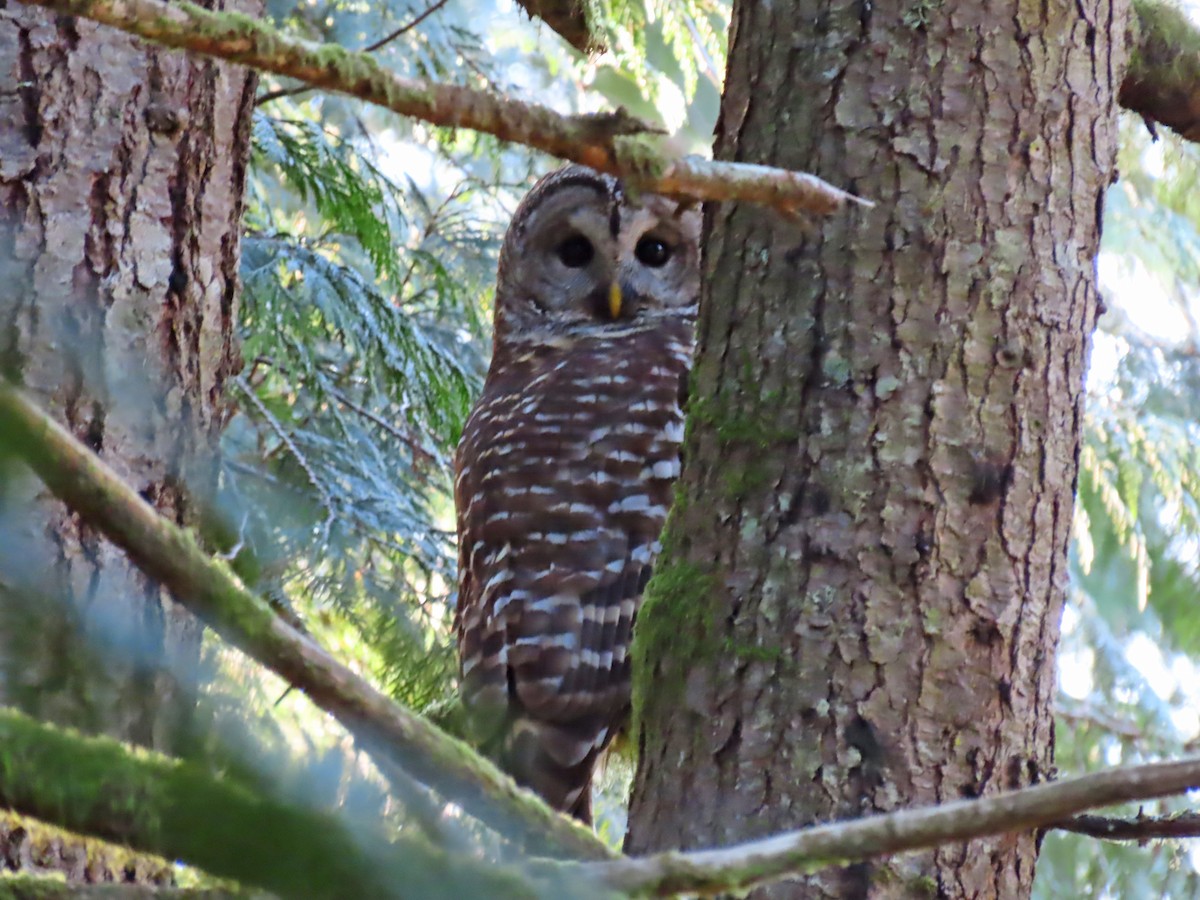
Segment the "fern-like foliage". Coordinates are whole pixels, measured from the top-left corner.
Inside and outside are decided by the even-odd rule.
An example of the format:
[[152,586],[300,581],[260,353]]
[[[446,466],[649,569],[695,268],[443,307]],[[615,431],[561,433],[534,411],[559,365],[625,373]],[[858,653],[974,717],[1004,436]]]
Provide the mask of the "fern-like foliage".
[[420,708],[443,697],[454,686],[448,627],[455,574],[450,492],[451,452],[481,381],[486,343],[481,312],[487,308],[498,229],[489,199],[469,175],[433,201],[412,179],[391,179],[365,149],[318,122],[257,113],[253,129],[253,175],[243,252],[241,326],[246,369],[236,382],[240,412],[226,431],[225,500],[245,539],[263,559],[263,589],[303,608],[310,627],[332,629],[335,644],[352,629],[359,657],[403,700]]
[[726,0],[652,0],[646,3],[628,0],[597,0],[592,21],[598,24],[610,53],[590,74],[590,86],[613,102],[644,118],[662,122],[695,152],[708,152],[718,110],[727,49],[727,34],[732,4]]
[[[1056,758],[1061,767],[1072,771],[1171,757],[1199,749],[1197,672],[1200,667],[1200,448],[1200,333],[1196,310],[1200,299],[1200,157],[1195,148],[1168,137],[1154,142],[1139,122],[1124,121],[1120,157],[1121,181],[1108,192],[1101,269],[1117,288],[1097,342],[1101,363],[1090,375],[1071,561],[1072,589],[1064,619]],[[1182,843],[1166,843],[1152,851],[1097,842],[1071,835],[1050,834],[1043,848],[1034,895],[1040,899],[1070,895],[1192,897],[1200,890],[1199,870]],[[1147,815],[1188,809],[1187,801],[1163,801],[1145,808]],[[1133,817],[1138,807],[1118,811]]]

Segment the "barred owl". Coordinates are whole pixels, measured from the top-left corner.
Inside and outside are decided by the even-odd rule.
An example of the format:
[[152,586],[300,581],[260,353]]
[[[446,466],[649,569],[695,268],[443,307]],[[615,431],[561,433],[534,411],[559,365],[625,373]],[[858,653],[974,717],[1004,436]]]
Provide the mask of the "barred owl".
[[459,596],[456,620],[463,697],[484,748],[519,782],[540,793],[552,806],[590,822],[590,780],[596,760],[629,714],[631,666],[629,651],[633,621],[655,560],[674,481],[679,471],[683,422],[682,401],[690,365],[698,290],[698,213],[659,196],[627,197],[616,180],[580,166],[570,166],[544,177],[522,201],[506,234],[498,268],[493,356],[482,395],[466,424],[456,457],[455,495],[459,538]]

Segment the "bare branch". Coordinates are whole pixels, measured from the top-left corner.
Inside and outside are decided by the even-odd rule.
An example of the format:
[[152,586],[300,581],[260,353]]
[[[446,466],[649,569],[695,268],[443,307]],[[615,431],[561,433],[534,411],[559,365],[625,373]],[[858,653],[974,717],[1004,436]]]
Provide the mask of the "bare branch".
[[493,92],[400,77],[366,54],[292,38],[264,23],[239,14],[212,12],[182,0],[170,4],[157,0],[30,0],[36,5],[99,22],[169,47],[236,62],[370,102],[438,126],[471,128],[627,179],[638,189],[692,200],[727,199],[768,204],[786,212],[830,213],[850,202],[872,205],[813,176],[769,167],[665,155],[648,136],[657,130],[623,111],[597,116],[563,116],[545,107],[507,98]]
[[395,774],[394,763],[502,834],[541,851],[594,859],[612,856],[588,829],[554,812],[462,742],[447,735],[415,713],[388,699],[279,617],[264,600],[247,591],[228,566],[206,555],[189,534],[164,519],[99,459],[12,386],[0,378],[0,432],[53,493],[126,552],[137,566],[171,590],[173,595],[225,639],[309,695],[314,702],[344,725],[380,763],[382,772]]
[[1118,769],[1045,784],[997,796],[875,816],[852,821],[816,826],[722,849],[694,852],[670,852],[641,858],[555,866],[555,872],[574,871],[611,888],[635,894],[667,895],[685,892],[706,894],[745,889],[803,871],[1006,832],[1057,826],[1069,817],[1087,809],[1175,794],[1200,786],[1200,755],[1175,761]]
[[1051,828],[1105,840],[1145,842],[1151,840],[1195,838],[1200,837],[1200,813],[1186,812],[1171,816],[1149,817],[1140,815],[1132,819],[1113,818],[1093,815],[1082,815],[1051,824]]
[[399,37],[415,28],[433,14],[446,5],[449,0],[437,0],[421,13],[404,25],[377,41],[363,48],[362,52],[375,52]]

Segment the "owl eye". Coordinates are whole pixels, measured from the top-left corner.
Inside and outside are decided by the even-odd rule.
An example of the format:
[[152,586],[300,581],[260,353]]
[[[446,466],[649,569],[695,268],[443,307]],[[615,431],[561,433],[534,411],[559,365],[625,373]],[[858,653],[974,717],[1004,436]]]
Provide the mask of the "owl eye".
[[575,235],[561,242],[556,249],[557,256],[562,263],[569,268],[581,268],[585,266],[594,258],[594,248],[590,241],[586,238],[579,235]]
[[635,248],[635,257],[645,265],[655,268],[663,266],[671,256],[672,248],[660,239],[651,237],[643,237],[638,242]]

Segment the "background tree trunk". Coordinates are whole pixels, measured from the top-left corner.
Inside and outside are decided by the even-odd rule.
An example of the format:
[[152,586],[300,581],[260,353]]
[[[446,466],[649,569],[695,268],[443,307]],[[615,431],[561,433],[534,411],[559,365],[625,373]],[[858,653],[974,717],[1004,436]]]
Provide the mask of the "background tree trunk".
[[[223,384],[240,366],[235,337],[242,201],[256,76],[239,68],[203,61],[146,45],[114,30],[0,0],[0,364],[171,521],[193,523],[197,503],[214,489],[213,453],[226,415]],[[170,751],[192,705],[191,695],[159,667],[193,673],[199,658],[200,626],[112,547],[30,479],[15,479],[10,468],[0,498],[0,640],[0,701],[20,706],[36,716]],[[230,4],[253,15],[262,9],[258,0]]]
[[[716,157],[807,170],[879,202],[875,210],[831,218],[809,231],[756,208],[710,208],[706,224],[705,285],[684,474],[638,634],[635,699],[640,748],[627,841],[630,852],[723,844],[789,827],[1005,791],[1043,780],[1052,773],[1054,658],[1064,592],[1088,345],[1099,307],[1094,270],[1103,194],[1113,172],[1116,138],[1115,94],[1124,62],[1125,5],[1120,3],[799,2],[735,3]],[[1030,890],[1038,845],[1024,833],[814,876],[761,891],[762,896],[1023,896]]]

